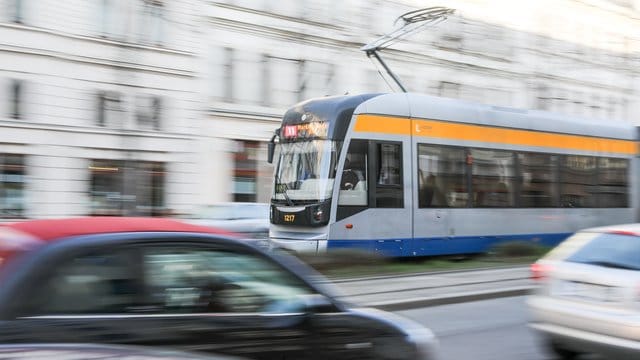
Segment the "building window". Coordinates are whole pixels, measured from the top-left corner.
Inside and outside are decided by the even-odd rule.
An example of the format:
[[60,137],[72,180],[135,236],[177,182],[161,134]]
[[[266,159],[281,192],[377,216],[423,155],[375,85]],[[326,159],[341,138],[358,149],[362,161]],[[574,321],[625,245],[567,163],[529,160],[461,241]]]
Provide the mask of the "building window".
[[162,100],[159,96],[142,95],[136,98],[136,120],[139,128],[151,130],[160,130],[161,126]]
[[450,50],[459,50],[463,47],[465,31],[464,27],[465,23],[460,17],[454,16],[450,16],[448,20],[441,25],[442,28],[440,38],[436,41],[435,45],[442,48]]
[[12,4],[12,13],[11,20],[15,23],[23,23],[24,19],[24,4],[25,0],[13,0],[11,6]]
[[19,80],[12,80],[10,86],[10,112],[9,116],[13,119],[21,119],[23,116],[23,109],[22,109],[24,94],[24,88],[23,81]]
[[538,85],[536,89],[536,103],[535,108],[539,110],[549,110],[550,108],[551,103],[550,94],[550,90],[547,86],[543,85]]
[[258,178],[257,157],[260,143],[255,141],[236,141],[236,151],[234,155],[233,191],[233,201],[240,202],[255,202],[257,199],[257,182]]
[[270,106],[272,102],[271,91],[271,73],[270,69],[271,65],[271,58],[269,55],[263,54],[261,64],[262,62],[262,79],[261,83],[262,103],[263,106]]
[[303,59],[302,60],[298,60],[297,65],[297,81],[298,85],[297,92],[297,101],[302,101],[306,98],[307,86],[308,88],[307,79],[305,74],[308,70],[307,61]]
[[128,0],[102,0],[99,9],[99,18],[100,34],[102,37],[124,41],[131,30],[129,28],[130,24],[131,4]]
[[457,83],[449,82],[445,81],[441,81],[439,87],[439,96],[443,97],[454,98],[459,98],[460,96],[460,89],[461,85]]
[[136,173],[138,177],[135,179],[136,183],[136,214],[158,216],[166,214],[165,201],[165,183],[166,173],[165,164],[161,162],[136,162]]
[[270,77],[270,85],[272,85],[269,96],[271,101],[271,106],[289,106],[296,101],[297,101],[300,87],[299,64],[300,60],[287,58],[276,57],[272,56],[269,63],[270,67],[269,73]]
[[140,24],[139,22],[140,29],[139,33],[141,42],[157,45],[161,45],[163,41],[165,16],[163,1],[157,0],[142,0],[142,4],[140,16]]
[[116,127],[121,127],[123,124],[120,94],[112,91],[100,91],[97,95],[97,116],[96,121],[98,126],[105,127],[105,126]]
[[233,102],[234,98],[234,88],[233,84],[234,78],[234,50],[231,48],[225,48],[225,61],[224,66],[225,70],[224,75],[224,97],[225,101],[229,102]]
[[298,82],[299,86],[298,93],[298,100],[301,101],[308,98],[325,96],[333,94],[335,91],[334,80],[335,70],[335,66],[332,64],[314,61],[304,60],[300,60],[298,64]]
[[0,217],[5,218],[16,218],[24,216],[25,196],[24,198],[25,180],[26,175],[23,155],[15,154],[0,154]]
[[140,215],[149,216],[157,216],[166,214],[165,207],[165,179],[166,175],[165,164],[160,162],[111,160],[92,160],[89,167],[90,173],[90,183],[91,215],[110,216]]

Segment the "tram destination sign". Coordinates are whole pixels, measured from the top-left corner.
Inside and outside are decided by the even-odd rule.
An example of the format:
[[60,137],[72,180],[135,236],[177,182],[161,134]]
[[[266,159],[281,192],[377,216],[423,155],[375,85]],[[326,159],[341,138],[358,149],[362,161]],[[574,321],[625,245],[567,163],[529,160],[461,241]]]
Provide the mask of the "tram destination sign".
[[297,140],[306,139],[311,139],[326,138],[328,134],[328,130],[329,122],[310,122],[308,123],[299,124],[291,125],[284,125],[282,131],[282,135],[284,139],[293,141]]

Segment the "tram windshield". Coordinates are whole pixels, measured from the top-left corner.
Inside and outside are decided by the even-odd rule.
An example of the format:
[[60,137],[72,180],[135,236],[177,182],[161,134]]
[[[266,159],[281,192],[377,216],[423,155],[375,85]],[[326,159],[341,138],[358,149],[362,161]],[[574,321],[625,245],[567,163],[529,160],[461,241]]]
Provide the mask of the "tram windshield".
[[292,205],[297,202],[320,201],[330,198],[332,193],[335,175],[335,168],[338,155],[339,143],[331,140],[314,140],[308,141],[280,143],[280,153],[276,170],[274,191],[272,199]]

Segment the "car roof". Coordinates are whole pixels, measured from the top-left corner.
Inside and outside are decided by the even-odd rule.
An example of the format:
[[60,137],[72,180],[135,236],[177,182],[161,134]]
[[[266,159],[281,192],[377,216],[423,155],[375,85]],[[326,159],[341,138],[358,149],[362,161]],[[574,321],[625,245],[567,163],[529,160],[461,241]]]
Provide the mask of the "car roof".
[[224,230],[212,227],[195,225],[167,218],[133,217],[78,217],[71,218],[30,220],[0,225],[0,230],[5,229],[12,230],[27,236],[44,241],[53,241],[64,238],[83,235],[130,232],[183,232],[200,233],[233,236],[234,234]]

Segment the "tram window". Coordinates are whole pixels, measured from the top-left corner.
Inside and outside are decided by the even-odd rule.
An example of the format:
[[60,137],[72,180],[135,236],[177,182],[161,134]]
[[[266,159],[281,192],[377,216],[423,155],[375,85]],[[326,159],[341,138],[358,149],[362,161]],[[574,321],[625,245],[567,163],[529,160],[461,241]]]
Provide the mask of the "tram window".
[[472,198],[474,207],[513,207],[515,195],[515,175],[514,156],[512,152],[486,149],[470,149],[471,160],[472,182]]
[[349,147],[345,160],[340,182],[340,187],[338,205],[345,206],[368,206],[368,191],[367,193],[368,183],[367,181],[368,177],[367,165],[368,157],[368,141],[364,140],[352,140]]
[[519,206],[527,208],[534,208],[553,207],[557,206],[555,200],[554,191],[557,177],[555,171],[556,167],[557,157],[549,154],[529,153],[521,153],[517,155],[520,168],[520,191]]
[[400,143],[376,143],[376,150],[377,161],[376,172],[376,189],[375,196],[377,208],[400,208],[404,207],[403,194],[402,159],[402,148]]
[[466,176],[466,158],[464,149],[446,146],[418,144],[418,169],[419,199],[418,203],[420,208],[437,207],[467,207],[468,195],[468,190]]
[[560,207],[566,207],[577,208],[592,207],[596,207],[595,185],[597,169],[596,157],[571,155],[562,157],[560,169]]
[[629,206],[628,184],[627,171],[629,167],[629,162],[627,159],[605,158],[598,158],[598,190],[596,198],[596,203],[598,207],[611,208],[617,207],[622,208]]

